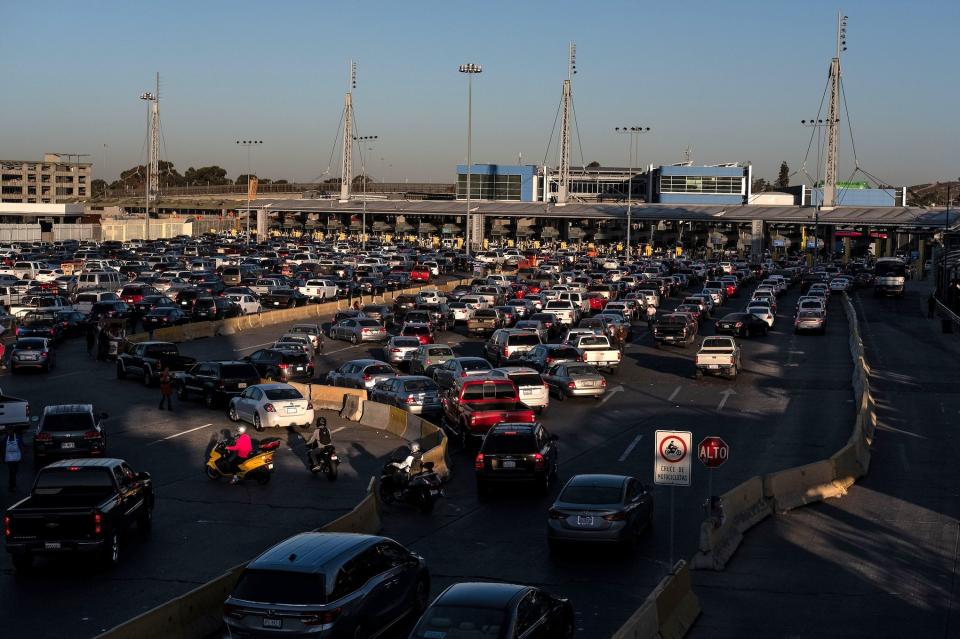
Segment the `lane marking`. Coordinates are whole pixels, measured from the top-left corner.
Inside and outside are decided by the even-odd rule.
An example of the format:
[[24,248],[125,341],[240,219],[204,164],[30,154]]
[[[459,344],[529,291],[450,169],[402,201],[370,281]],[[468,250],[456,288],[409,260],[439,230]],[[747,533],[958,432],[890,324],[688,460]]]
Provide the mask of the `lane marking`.
[[717,412],[720,412],[724,407],[728,400],[731,395],[738,394],[733,390],[728,388],[721,393],[723,396],[719,403],[717,408]]
[[619,458],[617,462],[623,462],[630,454],[641,440],[643,435],[637,435],[631,443],[627,447]]
[[272,341],[247,347],[235,349],[234,348],[234,352],[242,352],[247,350],[251,350],[259,348],[266,346],[269,346],[275,343],[276,340]]
[[212,426],[212,423],[208,423],[188,430],[177,433],[161,439],[160,440],[156,440],[147,444],[149,446],[156,444],[193,432]]
[[682,387],[678,385],[671,394],[668,398],[668,402],[672,402],[680,392],[682,388]]
[[59,375],[48,377],[45,379],[50,380],[54,380],[72,376],[83,374],[88,371],[74,371],[76,372],[67,373]]
[[331,434],[333,434],[337,433],[346,429],[346,426],[342,426],[337,428],[336,428],[331,431],[330,430]]
[[625,390],[622,385],[618,385],[608,391],[604,397],[600,400],[598,405],[603,405],[610,399],[618,392]]

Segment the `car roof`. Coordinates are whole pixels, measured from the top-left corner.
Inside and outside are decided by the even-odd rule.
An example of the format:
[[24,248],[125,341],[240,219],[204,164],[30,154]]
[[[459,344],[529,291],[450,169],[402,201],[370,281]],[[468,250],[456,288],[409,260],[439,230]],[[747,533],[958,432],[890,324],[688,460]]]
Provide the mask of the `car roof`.
[[530,433],[534,432],[540,424],[538,422],[526,423],[520,423],[504,422],[495,425],[489,429],[488,433],[498,433],[506,431]]
[[45,466],[45,468],[85,467],[106,467],[111,468],[124,462],[125,461],[117,458],[83,458],[81,459],[64,459],[53,462]]
[[282,541],[260,554],[247,565],[247,569],[274,570],[308,573],[324,573],[329,564],[337,563],[346,555],[352,555],[386,539],[382,537],[348,533],[336,533],[304,532]]
[[535,369],[527,367],[513,366],[508,367],[500,367],[492,370],[503,373],[507,375],[520,374],[539,374]]
[[48,406],[44,408],[44,414],[68,414],[91,413],[93,412],[93,404],[64,404],[62,405],[58,405]]
[[354,359],[344,363],[347,364],[359,364],[365,366],[376,364],[388,364],[381,360],[369,358],[364,359]]
[[267,383],[261,384],[252,385],[264,390],[283,389],[294,388],[292,389],[297,390],[289,384],[283,383]]
[[506,607],[530,590],[530,586],[501,583],[475,582],[461,582],[450,586],[435,600],[434,605],[453,606],[463,606],[501,609]]
[[567,486],[575,485],[576,486],[592,486],[607,487],[622,486],[630,477],[625,475],[603,474],[582,474],[573,476],[568,482]]

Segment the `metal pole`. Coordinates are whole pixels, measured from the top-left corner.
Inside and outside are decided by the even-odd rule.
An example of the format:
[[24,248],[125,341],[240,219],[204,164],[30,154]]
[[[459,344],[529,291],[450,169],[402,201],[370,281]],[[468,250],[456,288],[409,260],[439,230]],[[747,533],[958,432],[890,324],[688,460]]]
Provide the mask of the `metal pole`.
[[632,193],[632,175],[633,151],[636,138],[636,132],[631,131],[630,137],[630,145],[628,155],[628,191],[627,214],[626,243],[626,253],[629,263],[631,255],[631,215]]
[[468,72],[468,107],[467,156],[466,205],[465,226],[466,224],[465,243],[466,254],[469,259],[471,253],[470,246],[470,215],[471,193],[472,161],[472,74]]
[[670,490],[670,534],[669,557],[669,566],[668,571],[672,571],[673,566],[674,548],[674,536],[675,502],[674,497],[675,487],[671,485]]
[[250,242],[250,209],[251,205],[250,194],[251,168],[251,146],[247,144],[248,166],[248,170],[247,177],[248,181],[247,186],[247,199],[246,222],[246,245],[249,246]]
[[712,497],[713,493],[712,489],[713,477],[712,479],[713,472],[713,468],[708,468],[708,489],[707,493],[708,501]]

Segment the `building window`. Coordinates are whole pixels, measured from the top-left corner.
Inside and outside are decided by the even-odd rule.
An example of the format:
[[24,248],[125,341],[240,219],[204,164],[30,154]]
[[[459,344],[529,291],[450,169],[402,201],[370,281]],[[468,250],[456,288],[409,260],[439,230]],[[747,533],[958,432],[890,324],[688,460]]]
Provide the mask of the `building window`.
[[691,193],[714,194],[734,194],[745,195],[745,179],[741,176],[690,176],[660,175],[660,193]]
[[[498,200],[521,201],[521,175],[506,175],[472,174],[470,181],[470,198],[476,200]],[[459,174],[457,185],[457,199],[466,199],[466,188],[467,178],[466,174]]]

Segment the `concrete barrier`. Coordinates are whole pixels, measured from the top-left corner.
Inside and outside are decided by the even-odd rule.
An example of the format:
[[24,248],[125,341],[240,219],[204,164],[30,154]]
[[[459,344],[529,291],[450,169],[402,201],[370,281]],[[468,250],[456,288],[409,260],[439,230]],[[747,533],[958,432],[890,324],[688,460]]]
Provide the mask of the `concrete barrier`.
[[713,520],[707,520],[701,524],[698,551],[691,560],[691,567],[695,569],[723,570],[726,564],[739,546],[747,530],[761,521],[772,513],[772,502],[765,497],[763,478],[757,475],[722,495],[724,516],[719,525]]
[[363,400],[361,408],[360,424],[382,430],[388,430],[388,426],[390,421],[390,406],[368,400]]
[[336,532],[370,534],[377,534],[380,530],[382,523],[376,486],[376,478],[371,477],[368,486],[366,496],[348,513],[317,529],[321,532]]
[[360,421],[362,414],[362,406],[365,400],[365,398],[353,395],[346,395],[344,399],[343,407],[340,412],[340,416],[351,421]]
[[613,639],[680,639],[685,635],[701,612],[698,600],[692,589],[689,569],[686,563],[681,560],[674,565],[672,572],[661,580],[641,606],[613,636]]
[[846,487],[836,481],[833,461],[827,459],[769,474],[764,477],[764,495],[773,500],[776,512],[784,512],[803,505],[846,494]]
[[418,438],[407,438],[403,435],[407,430],[408,419],[419,419],[419,418],[400,408],[394,406],[390,406],[386,430],[391,433],[400,437],[403,437],[409,441],[412,441]]

